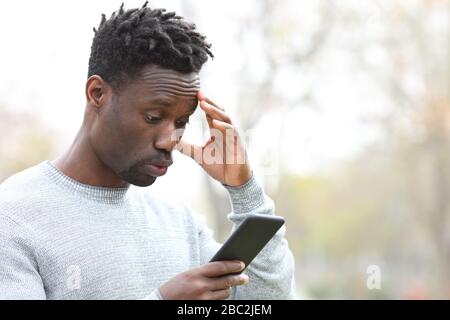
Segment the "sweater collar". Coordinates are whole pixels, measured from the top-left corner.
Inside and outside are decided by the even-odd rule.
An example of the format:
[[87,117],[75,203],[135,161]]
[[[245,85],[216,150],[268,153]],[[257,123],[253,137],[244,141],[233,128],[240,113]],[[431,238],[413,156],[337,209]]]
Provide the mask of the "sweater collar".
[[107,187],[95,186],[82,183],[66,175],[52,164],[48,159],[41,164],[45,173],[52,181],[66,190],[77,194],[81,196],[95,201],[113,204],[117,204],[122,202],[126,199],[127,191],[129,190],[129,186],[125,187]]

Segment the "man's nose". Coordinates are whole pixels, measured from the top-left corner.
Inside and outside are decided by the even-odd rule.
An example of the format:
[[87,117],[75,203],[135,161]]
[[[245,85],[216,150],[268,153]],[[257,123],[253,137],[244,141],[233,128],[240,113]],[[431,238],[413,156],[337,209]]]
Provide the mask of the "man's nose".
[[169,152],[173,151],[173,150],[181,137],[182,133],[180,130],[175,128],[175,126],[167,126],[167,127],[160,131],[155,141],[155,148],[162,150],[168,151]]

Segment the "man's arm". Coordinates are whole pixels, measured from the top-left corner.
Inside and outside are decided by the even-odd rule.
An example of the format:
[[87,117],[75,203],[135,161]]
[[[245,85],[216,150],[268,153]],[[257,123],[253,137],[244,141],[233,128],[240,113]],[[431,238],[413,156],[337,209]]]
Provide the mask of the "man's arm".
[[27,233],[19,224],[5,216],[0,216],[0,299],[16,299],[20,300],[29,299],[31,300],[46,299],[46,296],[42,280],[38,272],[37,264],[34,255],[34,249]]
[[[283,226],[251,263],[244,273],[249,276],[249,284],[232,288],[231,299],[293,299],[295,290],[294,277],[294,260],[291,251],[289,250],[287,241],[284,237],[286,228]],[[234,223],[232,232],[241,224],[246,217],[254,213],[271,215],[275,215],[274,203],[264,192],[261,186],[253,176],[249,181],[242,186],[238,187],[231,187],[224,185],[228,192],[231,202],[233,211],[228,215],[228,219]],[[217,251],[221,245],[215,241],[211,230],[206,226],[202,220],[198,220],[198,231],[201,259],[201,264],[207,263]]]
[[[250,264],[245,272],[249,277],[250,280],[248,285],[234,288],[233,299],[293,299],[295,290],[294,275],[294,260],[292,252],[288,249],[288,243],[285,237],[286,227],[283,226]],[[275,215],[275,206],[273,201],[265,194],[263,188],[253,176],[247,183],[240,187],[233,187],[225,186],[229,194],[232,206],[232,212],[228,215],[228,219],[233,222],[232,233],[243,221],[247,216],[254,213],[271,215]]]
[[[177,144],[177,150],[193,159],[214,179],[222,183],[228,191],[232,205],[233,211],[228,217],[234,224],[233,232],[247,216],[254,213],[275,215],[274,203],[264,192],[252,173],[244,142],[241,138],[237,128],[232,122],[226,111],[208,98],[199,91],[197,95],[200,107],[205,113],[210,130],[211,137],[203,145],[196,145],[181,139]],[[233,290],[232,298],[243,299],[286,299],[294,297],[294,260],[284,237],[286,227],[282,227],[251,264],[246,272],[250,279],[250,284]],[[199,229],[198,237],[200,242],[201,262],[206,264],[218,248],[218,243],[214,241],[211,231],[203,224]],[[214,157],[211,156],[211,150],[214,150]]]

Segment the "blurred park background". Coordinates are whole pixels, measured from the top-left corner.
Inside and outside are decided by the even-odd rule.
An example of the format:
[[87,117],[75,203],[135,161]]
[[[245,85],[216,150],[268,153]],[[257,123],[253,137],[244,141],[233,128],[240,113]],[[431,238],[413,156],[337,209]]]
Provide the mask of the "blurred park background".
[[[211,98],[226,108],[245,135],[253,168],[268,194],[275,200],[277,213],[287,219],[287,237],[295,258],[298,297],[306,299],[450,299],[450,0],[361,0],[315,1],[279,0],[213,1],[201,0],[155,1],[149,3],[149,7],[164,7],[193,21],[212,44],[215,58],[207,63],[201,74],[203,91]],[[69,146],[81,123],[85,104],[84,89],[93,28],[98,26],[101,13],[109,14],[118,9],[122,0],[70,1],[2,1],[0,71],[0,182],[12,174],[47,159],[53,159]],[[220,242],[226,239],[231,227],[225,218],[230,209],[226,192],[220,185],[206,176],[192,160],[176,153],[171,170],[151,187],[167,192],[187,203],[206,218]],[[193,140],[204,138],[205,130],[202,115],[197,111],[185,134]],[[370,290],[367,285],[368,267],[379,266],[381,288]],[[125,8],[142,6],[143,1],[125,1]]]

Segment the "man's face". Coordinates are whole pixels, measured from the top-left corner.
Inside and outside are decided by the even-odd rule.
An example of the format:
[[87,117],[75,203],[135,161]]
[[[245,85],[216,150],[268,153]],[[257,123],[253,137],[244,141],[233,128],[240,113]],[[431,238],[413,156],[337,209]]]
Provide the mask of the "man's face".
[[163,175],[172,162],[171,153],[177,142],[174,133],[177,129],[183,130],[198,103],[196,95],[199,89],[199,78],[197,73],[185,74],[155,66],[150,66],[143,69],[138,79],[132,80],[112,96],[108,103],[100,110],[91,131],[91,141],[98,158],[123,180],[133,185],[146,186],[153,184],[157,176]]

